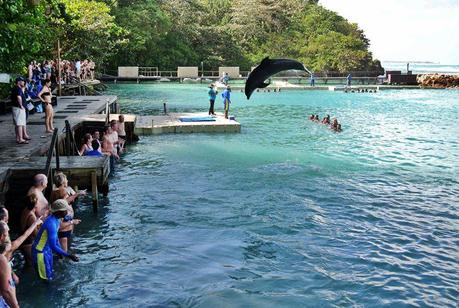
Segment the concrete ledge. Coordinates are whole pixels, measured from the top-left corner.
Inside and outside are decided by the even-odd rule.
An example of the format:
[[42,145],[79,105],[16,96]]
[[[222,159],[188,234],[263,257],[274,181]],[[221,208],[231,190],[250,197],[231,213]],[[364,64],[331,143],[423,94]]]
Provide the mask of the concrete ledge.
[[237,121],[224,118],[223,114],[217,114],[216,121],[202,122],[182,122],[178,119],[181,117],[203,117],[207,116],[207,113],[173,113],[168,115],[156,116],[139,116],[136,124],[135,133],[139,135],[144,135],[178,133],[239,133],[241,130],[241,125]]

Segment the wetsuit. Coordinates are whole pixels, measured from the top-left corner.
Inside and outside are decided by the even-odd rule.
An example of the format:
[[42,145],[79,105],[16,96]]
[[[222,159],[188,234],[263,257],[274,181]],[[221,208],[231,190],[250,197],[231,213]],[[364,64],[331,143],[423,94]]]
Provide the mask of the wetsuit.
[[50,215],[44,222],[37,235],[32,246],[32,258],[41,279],[48,280],[53,280],[53,251],[56,253],[66,257],[71,256],[61,248],[58,239],[58,232],[60,224],[60,219],[53,215]]

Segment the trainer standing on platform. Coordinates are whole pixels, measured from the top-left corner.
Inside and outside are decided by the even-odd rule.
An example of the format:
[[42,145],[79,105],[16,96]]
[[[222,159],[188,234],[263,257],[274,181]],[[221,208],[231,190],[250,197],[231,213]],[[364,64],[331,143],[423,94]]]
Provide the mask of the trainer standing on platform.
[[207,114],[211,115],[215,115],[214,109],[214,105],[216,98],[217,92],[214,88],[214,84],[210,84],[209,86],[209,90],[208,92],[210,104],[209,113]]
[[231,103],[230,96],[231,90],[230,86],[227,86],[225,90],[223,91],[221,97],[222,95],[224,106],[224,110],[225,118],[228,119],[229,108]]

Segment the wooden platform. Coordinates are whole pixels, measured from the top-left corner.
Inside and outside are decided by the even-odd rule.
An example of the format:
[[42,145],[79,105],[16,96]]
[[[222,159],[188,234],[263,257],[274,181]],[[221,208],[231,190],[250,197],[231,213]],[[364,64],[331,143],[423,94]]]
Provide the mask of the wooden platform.
[[206,113],[171,113],[166,115],[150,116],[138,116],[136,121],[135,132],[138,135],[146,135],[170,133],[239,133],[241,130],[241,125],[237,121],[225,119],[223,114],[217,114],[216,121],[208,122],[181,122],[179,118],[182,117],[205,117],[209,115]]
[[[77,156],[61,157],[59,158],[60,164],[59,169],[65,173],[69,181],[72,186],[87,187],[89,182],[91,184],[91,173],[95,172],[97,179],[97,185],[100,186],[107,184],[110,171],[110,166],[109,157],[105,155],[101,157],[87,156]],[[33,156],[17,161],[10,161],[2,164],[2,168],[5,172],[8,171],[10,177],[16,180],[20,178],[31,183],[33,176],[39,173],[42,173],[45,167],[47,157],[41,156]],[[51,165],[51,169],[56,169],[56,162],[53,158]]]
[[[32,139],[29,144],[18,145],[15,141],[14,127],[11,113],[0,116],[0,161],[15,159],[20,159],[31,156],[40,155],[44,155],[48,149],[51,139],[51,134],[46,134],[45,131],[44,119],[45,113],[37,113],[30,115],[27,124],[27,131]],[[107,101],[111,105],[116,104],[117,96],[76,96],[72,97],[59,97],[57,105],[54,108],[55,115],[54,122],[54,126],[58,128],[61,133],[65,126],[65,120],[69,120],[72,129],[81,123],[81,118],[91,114],[98,114],[105,110]]]

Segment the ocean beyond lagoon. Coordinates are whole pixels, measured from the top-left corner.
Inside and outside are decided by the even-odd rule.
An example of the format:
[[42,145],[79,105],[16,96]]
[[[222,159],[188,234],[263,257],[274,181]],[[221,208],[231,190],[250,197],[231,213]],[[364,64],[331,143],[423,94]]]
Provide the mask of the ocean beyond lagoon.
[[[82,305],[94,307],[117,306],[270,307],[331,306],[430,306],[455,307],[459,294],[459,217],[458,213],[459,169],[459,92],[452,90],[389,90],[376,93],[346,93],[323,91],[285,91],[278,93],[255,93],[248,102],[242,93],[234,93],[231,113],[243,125],[241,134],[215,134],[167,135],[144,137],[125,154],[111,181],[111,194],[102,203],[98,216],[91,214],[90,199],[83,200],[76,212],[83,221],[76,230],[73,246],[82,260],[78,263],[56,263],[57,279],[49,286],[34,279],[34,272],[20,272],[23,283],[17,288],[22,307],[39,307],[51,303],[62,308]],[[163,102],[167,102],[170,112],[205,111],[208,106],[205,85],[153,84],[119,84],[110,86],[108,93],[118,95],[123,113],[156,114],[161,112]],[[343,133],[335,133],[323,125],[306,120],[312,113],[337,117],[343,126]],[[217,112],[223,109],[219,99],[216,103]]]

